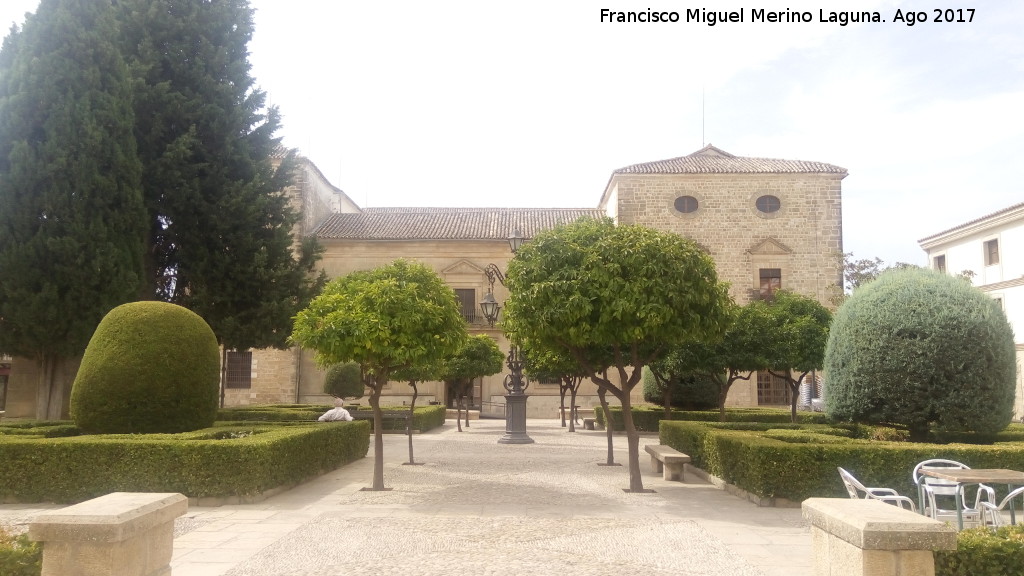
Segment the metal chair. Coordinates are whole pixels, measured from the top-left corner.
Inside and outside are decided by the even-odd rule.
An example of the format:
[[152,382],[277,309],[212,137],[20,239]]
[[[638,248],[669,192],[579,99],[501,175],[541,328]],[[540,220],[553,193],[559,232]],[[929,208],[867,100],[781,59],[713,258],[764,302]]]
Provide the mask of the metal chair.
[[840,475],[849,495],[853,499],[860,499],[860,493],[864,494],[863,499],[876,499],[903,508],[904,507],[916,513],[917,509],[912,499],[908,497],[900,495],[893,489],[887,488],[867,487],[860,482],[849,472],[841,467],[837,467]]
[[1007,494],[1007,496],[997,505],[992,501],[980,502],[981,509],[987,518],[986,523],[993,528],[1007,525],[1006,519],[1001,513],[1010,505],[1011,513],[1011,525],[1016,523],[1015,514],[1011,504],[1014,498],[1024,495],[1024,487],[1018,487]]
[[968,506],[966,492],[962,485],[922,474],[923,469],[971,469],[966,464],[946,459],[929,459],[919,463],[913,469],[912,476],[915,484],[918,488],[920,508],[923,514],[937,520],[955,522],[957,519],[956,500],[958,492],[962,504],[961,515],[964,527],[976,526],[984,524],[983,512],[981,507],[983,495],[988,503],[995,503],[995,494],[992,488],[984,484],[979,484],[973,507]]

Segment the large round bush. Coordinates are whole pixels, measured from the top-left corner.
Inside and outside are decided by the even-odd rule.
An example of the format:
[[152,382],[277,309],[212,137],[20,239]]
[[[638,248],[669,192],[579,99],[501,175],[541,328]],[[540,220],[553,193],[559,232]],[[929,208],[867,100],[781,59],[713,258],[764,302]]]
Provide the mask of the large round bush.
[[218,409],[219,375],[219,347],[213,331],[201,317],[183,307],[161,302],[138,302],[122,305],[112,310],[102,319],[88,345],[72,389],[70,411],[77,425],[86,433],[170,433],[194,430],[212,425]]
[[[673,374],[666,385],[671,388],[671,407],[683,410],[706,410],[718,407],[719,385],[708,376],[691,374],[682,376]],[[663,390],[650,370],[645,370],[643,374],[643,398],[645,402],[664,407],[664,397]]]
[[360,366],[354,362],[332,364],[325,372],[323,389],[325,393],[341,399],[353,399],[363,397],[365,384]]
[[998,303],[963,280],[923,268],[888,271],[873,282],[858,289],[837,311],[830,331],[825,357],[827,411],[834,417],[869,423],[889,423],[907,425],[913,440],[926,440],[930,425],[939,429],[991,433],[1004,429],[1012,420],[1015,372],[1015,353],[1012,330]]

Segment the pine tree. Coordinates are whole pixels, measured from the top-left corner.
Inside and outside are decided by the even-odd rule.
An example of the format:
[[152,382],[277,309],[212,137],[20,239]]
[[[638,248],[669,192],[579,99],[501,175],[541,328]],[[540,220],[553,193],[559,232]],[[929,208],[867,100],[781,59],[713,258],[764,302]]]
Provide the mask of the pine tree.
[[61,361],[82,353],[98,321],[112,308],[137,296],[142,282],[145,214],[141,190],[141,166],[136,153],[131,84],[128,69],[114,41],[118,27],[108,0],[43,0],[34,15],[29,15],[22,29],[12,31],[0,51],[0,350],[39,361],[40,385],[37,418],[60,418],[64,410],[65,384],[53,377]]
[[275,171],[271,158],[279,149],[280,116],[275,107],[265,108],[265,93],[258,89],[250,72],[247,48],[253,29],[253,11],[246,0],[205,1],[191,0],[123,0],[121,6],[124,55],[131,65],[136,82],[136,135],[144,168],[143,179],[149,222],[146,296],[185,305],[207,320],[226,349],[286,347],[292,317],[324,284],[311,275],[320,251],[312,240],[296,243],[291,233],[297,216],[282,191],[290,182],[295,156],[286,153]]

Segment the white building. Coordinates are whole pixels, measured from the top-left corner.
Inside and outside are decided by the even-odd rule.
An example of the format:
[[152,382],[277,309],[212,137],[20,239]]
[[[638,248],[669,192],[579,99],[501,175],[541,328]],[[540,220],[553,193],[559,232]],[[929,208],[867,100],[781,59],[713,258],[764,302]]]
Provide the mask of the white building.
[[1024,202],[920,240],[919,244],[926,251],[931,268],[953,274],[968,270],[975,273],[972,279],[974,285],[999,302],[1014,329],[1017,354],[1017,389],[1015,415],[1019,418],[1024,416],[1024,376],[1021,371],[1024,366]]

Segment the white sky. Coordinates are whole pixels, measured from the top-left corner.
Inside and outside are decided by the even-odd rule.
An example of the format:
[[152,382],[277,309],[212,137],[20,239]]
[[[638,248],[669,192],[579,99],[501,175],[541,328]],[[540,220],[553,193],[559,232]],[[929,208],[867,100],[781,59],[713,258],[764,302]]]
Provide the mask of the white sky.
[[[1024,200],[1020,170],[1024,141],[1024,2],[978,0],[961,6],[976,8],[972,23],[933,23],[932,3],[872,0],[844,2],[848,9],[879,10],[886,23],[840,25],[817,22],[819,8],[827,14],[835,2],[794,0],[774,8],[812,11],[814,23],[751,23],[751,11],[764,3],[705,2],[716,10],[746,8],[745,24],[601,24],[599,10],[678,10],[703,6],[679,0],[522,0],[516,3],[457,0],[370,2],[306,0],[250,0],[256,9],[256,33],[250,46],[254,77],[284,114],[284,144],[298,148],[355,201],[364,206],[444,206],[595,207],[612,171],[627,165],[691,154],[709,142],[735,155],[821,161],[847,167],[850,175],[843,181],[845,249],[859,257],[925,264],[917,240]],[[20,20],[39,0],[0,0],[0,25]],[[891,21],[897,10],[927,10],[929,21],[911,26]]]

